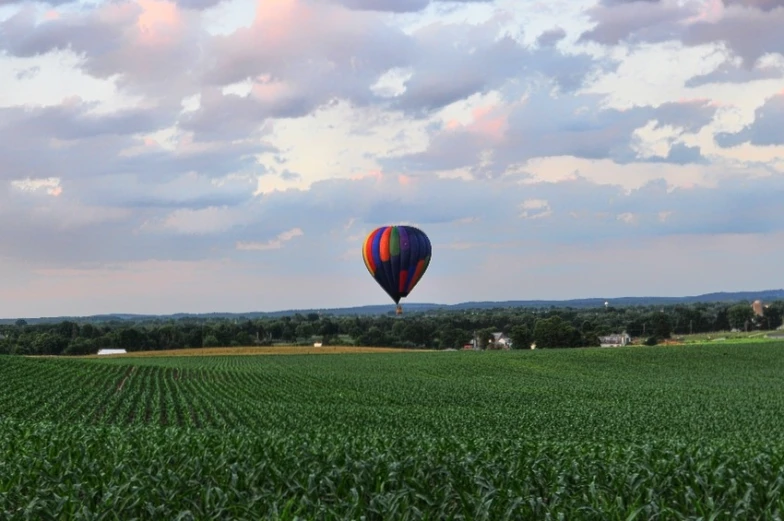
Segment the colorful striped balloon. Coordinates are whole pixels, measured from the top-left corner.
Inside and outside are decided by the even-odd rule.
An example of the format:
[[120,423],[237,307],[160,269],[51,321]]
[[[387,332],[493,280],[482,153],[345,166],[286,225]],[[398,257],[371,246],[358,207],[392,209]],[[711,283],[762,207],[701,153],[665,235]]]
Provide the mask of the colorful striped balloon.
[[402,297],[407,297],[422,277],[430,264],[432,249],[430,241],[424,232],[412,226],[383,226],[374,230],[366,237],[362,250],[363,258],[368,271],[393,300],[397,305]]

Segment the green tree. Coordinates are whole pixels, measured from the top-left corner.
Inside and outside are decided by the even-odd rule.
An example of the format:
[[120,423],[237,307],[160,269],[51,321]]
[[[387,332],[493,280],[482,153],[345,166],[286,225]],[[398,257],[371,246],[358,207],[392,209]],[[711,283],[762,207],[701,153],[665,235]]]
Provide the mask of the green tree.
[[741,330],[747,331],[751,321],[754,316],[754,312],[750,305],[746,304],[736,304],[729,308],[728,313],[728,318],[730,326]]
[[62,354],[69,355],[85,355],[97,353],[98,349],[93,339],[80,337],[72,340]]
[[128,351],[139,351],[144,349],[145,345],[145,335],[136,328],[132,327],[120,330],[117,339],[118,347],[125,349]]
[[363,346],[381,347],[385,345],[386,341],[386,336],[382,330],[377,326],[371,326],[368,330],[357,339],[357,344]]
[[311,322],[303,322],[296,326],[295,330],[296,338],[299,339],[309,339],[314,333],[314,328]]
[[32,343],[33,352],[37,354],[48,355],[59,355],[68,347],[68,340],[57,334],[47,332],[36,335]]
[[512,349],[529,349],[532,342],[532,335],[529,329],[525,326],[521,325],[511,327],[508,337],[509,336],[512,342]]
[[672,325],[669,317],[665,312],[655,312],[652,318],[654,336],[661,339],[670,338],[672,330]]
[[767,308],[764,309],[764,316],[766,320],[766,325],[768,329],[775,329],[781,326],[784,318],[784,302],[780,301],[772,302]]
[[439,334],[439,346],[443,349],[452,348],[459,349],[467,341],[471,334],[462,329],[447,326],[442,328]]
[[252,345],[252,341],[250,335],[246,331],[242,330],[235,335],[234,340],[238,346],[248,346]]
[[711,331],[729,331],[731,327],[729,320],[728,307],[720,307],[716,312],[716,314],[712,324]]
[[221,347],[221,343],[217,337],[213,334],[209,334],[204,337],[203,342],[203,347]]
[[534,340],[537,348],[555,348],[576,347],[580,345],[582,339],[579,331],[559,316],[555,314],[553,317],[538,320],[535,325],[533,335]]
[[493,333],[497,330],[493,327],[484,327],[476,331],[477,338],[480,348],[483,349],[493,348],[492,344],[493,340]]

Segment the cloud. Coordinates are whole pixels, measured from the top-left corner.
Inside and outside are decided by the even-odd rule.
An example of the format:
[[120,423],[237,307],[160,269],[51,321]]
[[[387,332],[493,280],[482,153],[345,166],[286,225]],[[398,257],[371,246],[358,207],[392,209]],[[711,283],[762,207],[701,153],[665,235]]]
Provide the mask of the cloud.
[[380,75],[393,67],[406,65],[407,58],[414,50],[408,38],[402,31],[384,23],[380,13],[352,11],[328,3],[287,0],[279,2],[258,1],[256,15],[250,25],[225,36],[214,36],[206,49],[210,62],[205,71],[205,81],[215,86],[249,81],[257,87],[256,95],[273,103],[292,89],[312,107],[338,96],[358,103],[371,97],[368,87]]
[[[628,110],[600,109],[596,95],[568,96],[553,98],[539,90],[523,101],[515,104],[494,106],[475,111],[473,121],[467,125],[445,125],[433,131],[428,150],[385,159],[381,162],[388,168],[418,171],[433,171],[472,168],[473,175],[480,177],[501,175],[511,167],[535,157],[570,156],[593,159],[610,158],[620,162],[631,162],[637,157],[631,149],[632,132],[652,121],[656,121],[656,127],[672,126],[682,133],[696,133],[712,121],[717,109],[707,100],[700,100],[666,103],[656,107],[636,107]],[[671,159],[676,162],[697,158],[695,149],[676,148]]]
[[550,206],[547,200],[539,199],[529,199],[518,205],[521,210],[520,217],[524,219],[538,219],[550,216],[552,213]]
[[21,57],[41,56],[54,51],[69,50],[82,57],[81,68],[92,76],[105,79],[114,78],[117,84],[135,93],[151,97],[173,98],[177,101],[194,87],[191,69],[199,59],[201,41],[206,34],[192,13],[180,11],[177,5],[166,0],[122,0],[118,2],[103,3],[92,9],[63,12],[39,22],[36,9],[30,5],[26,5],[0,24],[0,47],[11,55]]
[[782,130],[784,126],[784,90],[780,94],[773,96],[755,111],[754,121],[737,133],[716,133],[716,141],[722,147],[732,147],[745,143],[749,143],[759,146],[767,146],[784,145],[784,134]]
[[266,242],[245,242],[241,241],[237,242],[236,247],[237,250],[250,251],[260,251],[273,250],[282,248],[284,243],[289,241],[293,238],[304,235],[300,228],[295,228],[283,232],[277,235],[276,238]]
[[469,29],[462,24],[435,23],[424,27],[412,35],[420,51],[411,64],[412,72],[407,80],[403,83],[405,90],[393,99],[391,106],[413,114],[429,113],[476,94],[485,94],[502,87],[512,78],[528,78],[528,82],[549,78],[565,91],[572,91],[580,87],[583,80],[595,65],[586,55],[564,55],[547,46],[532,50],[525,48],[520,41],[510,36],[498,37],[501,27],[509,21],[503,16],[498,16]]
[[414,12],[420,12],[433,3],[456,3],[460,4],[477,3],[489,3],[493,0],[431,0],[400,0],[333,0],[338,3],[352,10],[370,11],[379,11],[399,13]]
[[[362,304],[368,297],[358,245],[371,228],[390,223],[411,223],[426,229],[440,256],[420,296],[474,300],[497,281],[495,269],[522,264],[551,284],[551,296],[568,291],[543,275],[550,261],[577,281],[608,246],[631,248],[603,263],[623,273],[628,250],[682,252],[693,261],[703,255],[684,238],[726,254],[709,237],[724,237],[733,244],[758,244],[748,237],[777,237],[781,234],[784,161],[782,106],[781,7],[775,2],[665,1],[534,2],[406,0],[259,0],[254,3],[212,0],[122,0],[99,4],[23,3],[4,1],[0,19],[0,218],[13,226],[0,227],[0,268],[13,279],[14,305],[26,309],[72,309],[67,293],[96,312],[154,301],[161,288],[182,293],[165,301],[168,309],[202,305],[215,309],[234,302],[213,300],[229,291],[244,296],[243,306],[257,307],[259,284],[269,284],[270,307],[285,307],[278,294],[301,284]],[[311,306],[313,290],[296,292],[286,306]],[[325,273],[314,273],[314,251]],[[469,273],[481,279],[460,287]]]
[[18,190],[26,192],[34,192],[42,190],[45,190],[48,195],[54,196],[58,196],[62,193],[62,189],[59,178],[54,178],[50,177],[45,179],[36,179],[26,178],[28,179],[15,180],[11,182],[11,187]]
[[35,139],[40,136],[61,141],[69,141],[102,136],[120,136],[151,132],[163,128],[171,119],[172,113],[164,107],[156,106],[140,109],[124,109],[108,114],[96,114],[91,110],[97,107],[98,103],[86,103],[77,96],[63,100],[62,104],[57,106],[39,107],[34,109],[17,107],[11,108],[0,108],[0,128],[4,133],[11,134],[16,138]]
[[537,43],[541,46],[550,46],[554,45],[558,42],[565,38],[567,34],[565,30],[561,28],[556,28],[545,31],[537,38]]
[[[132,245],[123,246],[124,238],[111,239],[112,233],[122,229],[124,220],[117,220],[112,231],[93,224],[78,235],[61,230],[62,240],[53,236],[42,247],[37,263],[81,255],[83,265],[129,262],[130,247],[156,248],[160,255],[178,252],[176,262],[191,263],[226,262],[241,263],[243,255],[276,249],[282,256],[274,268],[279,277],[302,277],[301,270],[313,260],[305,253],[318,250],[330,277],[357,276],[359,257],[338,261],[347,249],[357,249],[362,235],[379,223],[409,220],[422,226],[440,248],[440,265],[434,272],[445,275],[487,263],[489,252],[505,257],[533,251],[554,252],[562,248],[593,250],[594,244],[612,242],[642,244],[674,236],[781,233],[782,211],[777,202],[784,193],[784,184],[770,179],[719,182],[718,188],[670,189],[664,183],[654,182],[627,193],[616,186],[600,186],[579,178],[558,183],[526,185],[510,180],[498,184],[476,181],[424,179],[406,187],[384,178],[320,182],[306,192],[281,192],[270,195],[265,203],[246,208],[239,214],[253,217],[232,234],[219,227],[197,235],[181,228],[162,235],[145,232],[138,234]],[[9,240],[10,226],[0,232],[7,252],[17,254],[19,246],[27,246],[22,258],[35,259],[29,244]],[[28,222],[20,220],[11,239],[31,232]],[[216,213],[202,219],[206,224],[223,222]],[[279,223],[258,227],[274,215],[283,217]],[[259,241],[260,230],[273,230],[271,239]],[[239,257],[229,260],[230,250],[214,247],[229,244]],[[89,241],[83,236],[88,230],[91,234]],[[141,257],[130,262],[145,262]],[[243,277],[254,277],[249,271]]]
[[581,34],[580,41],[590,41],[606,45],[616,45],[622,43],[660,42],[675,40],[694,46],[710,44],[720,44],[725,46],[741,59],[745,67],[752,68],[757,60],[771,53],[781,53],[784,48],[784,33],[776,29],[784,22],[784,6],[777,0],[752,1],[748,0],[715,0],[679,2],[675,0],[648,1],[640,0],[635,2],[615,1],[601,3],[589,11],[589,16],[596,25]]
[[652,156],[644,160],[648,162],[682,164],[699,163],[706,163],[707,161],[703,155],[699,146],[690,146],[683,143],[675,143],[670,147],[666,156]]
[[668,0],[656,1],[647,0],[629,1],[616,0],[601,3],[588,11],[589,16],[596,24],[593,28],[583,33],[580,37],[580,41],[591,41],[606,45],[615,45],[632,38],[643,41],[654,42],[662,41],[677,37],[677,23],[697,14],[691,3],[684,7],[676,2]]
[[409,12],[415,12],[423,10],[430,4],[430,0],[338,0],[340,4],[350,9],[356,10],[373,11],[383,11],[400,13]]
[[682,37],[685,44],[698,45],[714,42],[723,43],[742,59],[745,66],[751,68],[758,59],[769,53],[781,53],[784,48],[784,35],[778,29],[784,21],[784,6],[780,4],[774,7],[771,2],[763,10],[750,1],[743,5],[739,2],[734,2],[723,9],[724,14],[717,20],[699,20],[688,26]]
[[230,139],[215,135],[213,141],[197,144],[188,133],[174,133],[174,146],[161,144],[162,139],[150,138],[148,134],[164,131],[177,119],[177,112],[158,105],[142,108],[95,112],[97,105],[73,97],[56,106],[0,108],[0,154],[4,159],[0,174],[0,179],[54,176],[64,179],[75,177],[81,179],[111,175],[153,177],[160,182],[166,182],[174,177],[192,172],[219,177],[252,167],[254,154],[270,151],[271,147],[260,141]]
[[779,63],[775,63],[763,64],[757,63],[751,68],[742,66],[742,60],[728,60],[712,71],[708,73],[695,76],[685,82],[685,87],[699,87],[703,85],[716,84],[742,84],[755,81],[784,79],[784,59]]

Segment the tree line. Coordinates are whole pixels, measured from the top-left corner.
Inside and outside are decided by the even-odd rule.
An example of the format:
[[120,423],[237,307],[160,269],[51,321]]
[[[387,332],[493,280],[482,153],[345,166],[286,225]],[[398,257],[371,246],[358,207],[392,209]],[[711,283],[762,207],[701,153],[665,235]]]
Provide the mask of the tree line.
[[475,338],[480,348],[495,349],[492,334],[499,331],[511,338],[513,349],[528,349],[533,342],[537,348],[560,348],[598,346],[602,336],[624,332],[649,344],[655,344],[674,335],[757,329],[768,330],[780,327],[784,313],[784,301],[775,301],[764,307],[761,316],[755,313],[750,303],[700,303],[663,306],[643,306],[587,308],[501,308],[484,310],[432,311],[404,315],[344,316],[298,313],[283,317],[254,319],[198,318],[127,320],[99,322],[66,320],[58,323],[27,324],[23,319],[13,324],[0,326],[0,354],[41,355],[91,355],[103,348],[120,348],[129,351],[164,350],[188,348],[291,344],[308,345],[316,341],[326,345],[349,345],[428,348],[433,349],[460,348]]

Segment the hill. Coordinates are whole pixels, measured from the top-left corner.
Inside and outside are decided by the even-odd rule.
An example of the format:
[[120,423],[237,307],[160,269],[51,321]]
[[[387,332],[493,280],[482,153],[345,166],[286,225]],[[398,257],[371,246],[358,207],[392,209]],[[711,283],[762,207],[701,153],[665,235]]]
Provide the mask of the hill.
[[[770,290],[733,292],[717,292],[692,296],[672,297],[603,297],[563,300],[472,301],[455,304],[417,303],[404,303],[404,309],[406,314],[436,311],[461,311],[475,309],[510,308],[545,308],[554,307],[579,309],[583,308],[602,307],[606,301],[615,307],[685,304],[703,302],[709,303],[722,302],[730,303],[760,299],[767,302],[784,299],[784,289],[768,289]],[[23,317],[29,324],[60,322],[65,320],[85,322],[141,321],[191,318],[202,319],[215,319],[219,318],[242,319],[271,318],[296,314],[319,313],[325,315],[343,316],[348,315],[379,315],[393,313],[395,307],[391,304],[383,304],[338,308],[322,308],[294,309],[266,312],[255,311],[242,313],[222,312],[200,313],[177,313],[166,315],[154,315],[121,313],[86,316],[32,317]],[[0,324],[13,323],[17,318],[0,318]]]

